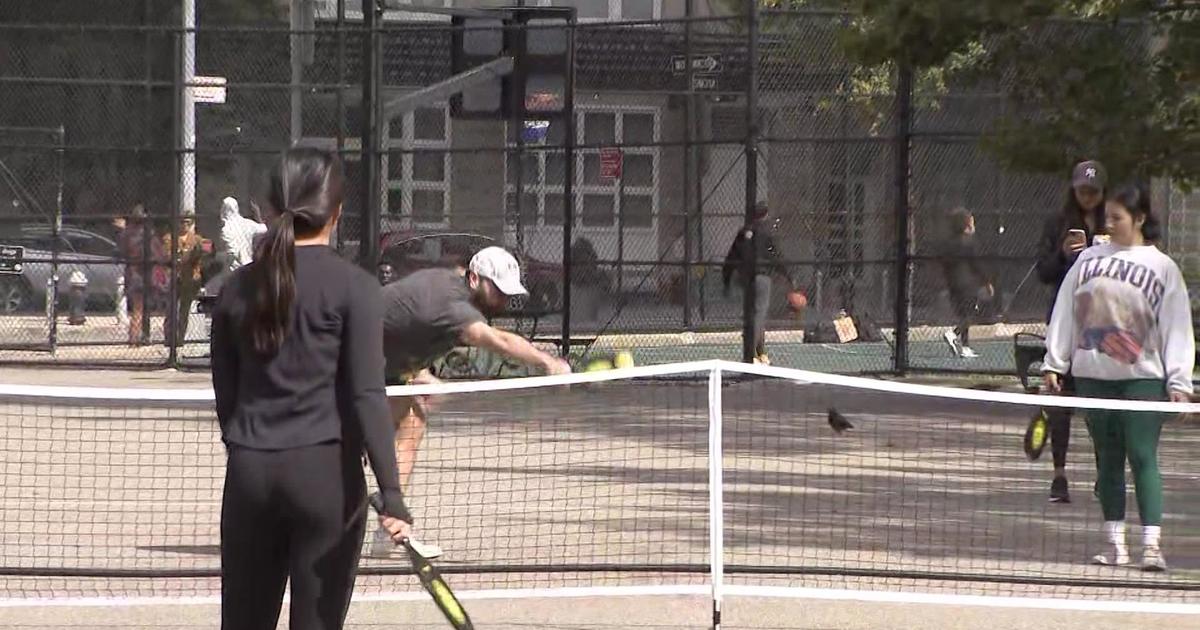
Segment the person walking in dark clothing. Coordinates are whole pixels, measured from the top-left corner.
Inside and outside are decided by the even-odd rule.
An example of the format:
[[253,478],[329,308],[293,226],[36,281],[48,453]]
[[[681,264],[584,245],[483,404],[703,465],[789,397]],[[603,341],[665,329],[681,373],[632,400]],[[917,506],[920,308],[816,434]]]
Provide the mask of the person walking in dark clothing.
[[148,340],[144,333],[144,319],[150,310],[147,305],[153,305],[160,292],[164,289],[167,281],[165,262],[165,253],[161,246],[161,241],[154,236],[143,205],[137,204],[127,216],[115,220],[114,225],[118,231],[117,243],[119,254],[125,260],[124,279],[124,295],[129,313],[128,330],[128,342],[130,346],[143,346]]
[[[795,286],[766,222],[769,211],[766,202],[758,202],[755,207],[753,221],[739,230],[729,249],[722,271],[722,277],[725,296],[729,296],[732,281],[735,273],[742,286],[746,287],[753,283],[755,288],[755,302],[753,316],[755,363],[769,364],[765,343],[766,321],[770,307],[773,277],[781,277],[791,289]],[[758,257],[755,278],[746,278],[741,266],[751,256]]]
[[967,209],[959,207],[949,213],[950,234],[945,244],[945,251],[942,261],[943,269],[952,307],[958,323],[952,331],[947,331],[944,336],[954,355],[962,358],[974,358],[979,355],[969,346],[970,328],[982,302],[987,302],[994,298],[994,287],[979,264],[975,244],[975,234],[976,230],[974,217]]
[[[1038,249],[1037,271],[1039,279],[1053,290],[1046,318],[1047,323],[1053,311],[1057,294],[1068,272],[1082,251],[1089,246],[1105,239],[1105,201],[1107,176],[1104,166],[1099,161],[1089,160],[1078,164],[1073,168],[1071,184],[1061,211],[1047,218]],[[1066,466],[1071,427],[1072,409],[1053,407],[1045,409],[1049,427],[1054,471],[1049,500],[1055,503],[1070,503],[1069,485],[1066,475]],[[1062,380],[1062,388],[1070,395],[1074,392],[1074,380],[1068,373]]]
[[276,628],[286,583],[291,580],[291,629],[335,630],[343,627],[354,584],[365,531],[367,497],[361,458],[366,449],[384,504],[379,520],[395,542],[403,542],[412,523],[398,481],[392,429],[384,386],[383,311],[378,286],[371,276],[338,256],[327,244],[341,214],[344,183],[340,164],[333,154],[307,149],[288,152],[272,177],[270,199],[276,215],[251,264],[237,269],[223,287],[213,313],[211,352],[217,415],[228,457],[221,515],[222,630],[267,630]]

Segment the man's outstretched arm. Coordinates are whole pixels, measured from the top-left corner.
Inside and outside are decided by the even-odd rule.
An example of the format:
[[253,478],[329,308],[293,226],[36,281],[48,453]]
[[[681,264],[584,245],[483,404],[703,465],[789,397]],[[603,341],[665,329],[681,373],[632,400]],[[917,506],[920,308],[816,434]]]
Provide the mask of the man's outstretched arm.
[[478,321],[468,325],[461,334],[460,339],[466,345],[488,349],[528,365],[541,367],[549,374],[561,374],[570,373],[571,369],[567,363],[561,359],[536,348],[527,339],[509,332],[497,329],[487,323]]

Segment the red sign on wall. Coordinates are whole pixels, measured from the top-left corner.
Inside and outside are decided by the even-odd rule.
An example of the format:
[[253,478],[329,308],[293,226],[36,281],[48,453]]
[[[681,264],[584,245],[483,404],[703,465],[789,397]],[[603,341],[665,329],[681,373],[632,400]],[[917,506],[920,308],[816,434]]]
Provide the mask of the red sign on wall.
[[623,158],[623,152],[618,148],[602,148],[600,151],[600,177],[604,180],[612,180],[620,178],[622,174]]

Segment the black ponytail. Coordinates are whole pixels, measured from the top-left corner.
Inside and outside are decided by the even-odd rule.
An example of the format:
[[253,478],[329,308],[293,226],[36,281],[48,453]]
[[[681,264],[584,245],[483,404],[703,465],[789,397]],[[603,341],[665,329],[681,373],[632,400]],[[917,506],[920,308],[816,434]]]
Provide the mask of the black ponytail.
[[292,311],[296,297],[295,246],[297,236],[311,236],[320,232],[335,215],[342,203],[344,182],[340,163],[333,154],[311,149],[298,149],[285,154],[271,180],[270,203],[277,215],[259,246],[252,269],[256,291],[253,311],[250,322],[253,345],[260,354],[270,356],[276,354],[282,346],[291,324]]

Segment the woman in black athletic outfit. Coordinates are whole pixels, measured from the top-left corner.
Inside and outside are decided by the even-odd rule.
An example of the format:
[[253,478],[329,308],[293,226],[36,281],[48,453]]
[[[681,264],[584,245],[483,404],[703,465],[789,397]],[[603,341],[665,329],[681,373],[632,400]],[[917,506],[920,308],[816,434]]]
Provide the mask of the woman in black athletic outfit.
[[333,253],[327,244],[341,213],[344,175],[334,155],[312,150],[294,150],[285,155],[271,181],[270,201],[276,215],[251,265],[238,269],[223,288],[213,315],[211,357],[217,412],[228,455],[221,519],[222,592],[222,629],[226,630],[274,630],[279,616],[286,582],[291,578],[291,629],[342,629],[352,592],[365,529],[366,495],[361,459],[365,447],[386,506],[379,520],[397,542],[405,538],[410,520],[398,483],[391,422],[385,396],[381,298],[374,278]]

